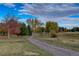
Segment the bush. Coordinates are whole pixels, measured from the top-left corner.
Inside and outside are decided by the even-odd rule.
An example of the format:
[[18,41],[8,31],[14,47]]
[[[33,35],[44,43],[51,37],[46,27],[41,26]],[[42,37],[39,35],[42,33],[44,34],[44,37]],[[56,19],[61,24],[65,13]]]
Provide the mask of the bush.
[[54,34],[51,34],[52,39],[53,38],[57,37],[57,35],[53,33]]
[[2,31],[1,30],[0,35],[5,36],[3,35],[7,35],[7,32]]
[[51,33],[50,31],[50,37],[55,38],[57,37],[56,33],[52,31]]

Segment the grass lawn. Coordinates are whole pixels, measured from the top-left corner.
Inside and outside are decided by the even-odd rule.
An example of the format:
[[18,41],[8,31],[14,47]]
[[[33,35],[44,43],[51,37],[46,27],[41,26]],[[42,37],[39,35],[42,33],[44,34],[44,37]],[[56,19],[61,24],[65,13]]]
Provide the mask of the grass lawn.
[[42,55],[40,56],[44,55],[42,56],[51,55],[47,53],[41,49],[40,49],[32,44],[28,42],[27,37],[17,37],[19,38],[15,37],[11,37],[10,39],[0,39],[0,55],[5,56],[21,56],[19,55],[24,56],[38,56]]
[[77,51],[79,51],[79,32],[64,32],[56,34],[59,36],[56,38],[50,38],[47,36],[44,35],[40,36],[42,35],[37,35],[37,39],[42,40],[40,41],[44,41],[50,44],[62,47],[70,49]]

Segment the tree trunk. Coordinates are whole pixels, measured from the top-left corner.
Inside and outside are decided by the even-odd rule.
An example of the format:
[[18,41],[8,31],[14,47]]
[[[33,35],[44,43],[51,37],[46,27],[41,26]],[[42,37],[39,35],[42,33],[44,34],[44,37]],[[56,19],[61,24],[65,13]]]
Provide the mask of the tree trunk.
[[8,28],[8,40],[10,37],[10,33]]

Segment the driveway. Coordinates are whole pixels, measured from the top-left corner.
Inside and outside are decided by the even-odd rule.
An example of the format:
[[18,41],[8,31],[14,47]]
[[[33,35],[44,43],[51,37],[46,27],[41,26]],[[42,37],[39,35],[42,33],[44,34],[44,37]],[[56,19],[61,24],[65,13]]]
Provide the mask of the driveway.
[[48,52],[46,53],[50,53],[51,55],[60,56],[79,56],[79,52],[78,52],[71,50],[63,48],[57,46],[51,45],[45,42],[40,41],[36,39],[32,36],[28,38],[29,42],[30,42],[35,45],[44,50]]

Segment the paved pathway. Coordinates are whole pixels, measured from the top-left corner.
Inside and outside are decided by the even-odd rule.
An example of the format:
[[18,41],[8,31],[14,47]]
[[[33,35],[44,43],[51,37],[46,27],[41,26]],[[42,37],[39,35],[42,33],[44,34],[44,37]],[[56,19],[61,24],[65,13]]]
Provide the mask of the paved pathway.
[[32,36],[28,38],[29,42],[31,42],[33,44],[46,51],[52,55],[59,56],[79,56],[79,52],[74,51],[67,49],[59,47],[52,45],[49,44],[45,42],[40,41],[36,39],[35,40]]

